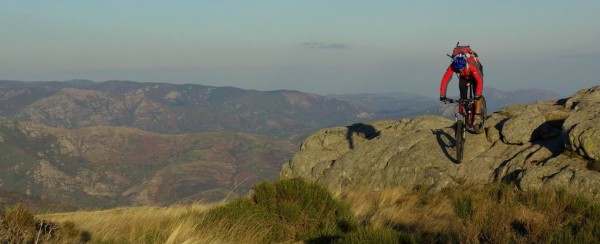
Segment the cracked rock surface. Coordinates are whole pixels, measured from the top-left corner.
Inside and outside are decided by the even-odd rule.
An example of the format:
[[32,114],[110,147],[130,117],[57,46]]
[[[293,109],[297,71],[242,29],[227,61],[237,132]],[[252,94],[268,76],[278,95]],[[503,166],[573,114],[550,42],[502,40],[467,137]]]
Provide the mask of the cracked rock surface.
[[500,181],[516,183],[523,191],[540,189],[546,187],[558,187],[600,199],[600,172],[588,169],[587,164],[600,161],[600,85],[578,92],[569,98],[553,101],[541,101],[536,103],[510,106],[488,116],[483,134],[467,133],[463,163],[457,163],[455,158],[453,121],[439,116],[428,115],[398,121],[394,120],[377,121],[372,123],[322,129],[307,138],[294,158],[284,164],[280,174],[281,179],[299,177],[321,184],[334,191],[351,189],[355,187],[370,187],[376,190],[386,187],[423,188],[436,191],[459,184],[482,184]]

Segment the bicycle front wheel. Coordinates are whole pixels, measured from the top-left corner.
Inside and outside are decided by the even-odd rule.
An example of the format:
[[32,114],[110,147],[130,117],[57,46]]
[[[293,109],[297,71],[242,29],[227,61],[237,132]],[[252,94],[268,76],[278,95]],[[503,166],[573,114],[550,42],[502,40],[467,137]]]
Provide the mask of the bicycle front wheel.
[[456,151],[456,159],[458,163],[461,163],[463,159],[464,146],[465,136],[465,125],[463,121],[462,120],[458,120],[455,125],[455,129]]

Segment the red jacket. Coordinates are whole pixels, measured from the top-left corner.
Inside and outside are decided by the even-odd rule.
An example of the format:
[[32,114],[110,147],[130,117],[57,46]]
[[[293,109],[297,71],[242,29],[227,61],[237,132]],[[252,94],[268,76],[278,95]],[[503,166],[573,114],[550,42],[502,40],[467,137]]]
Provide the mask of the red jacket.
[[[466,68],[461,70],[459,73],[459,77],[465,78],[469,80],[476,80],[476,86],[477,90],[475,91],[475,95],[479,97],[482,93],[483,87],[483,80],[477,68],[473,65],[468,64]],[[454,72],[450,65],[446,71],[441,81],[440,90],[440,96],[445,96],[447,89],[447,85],[451,79]]]

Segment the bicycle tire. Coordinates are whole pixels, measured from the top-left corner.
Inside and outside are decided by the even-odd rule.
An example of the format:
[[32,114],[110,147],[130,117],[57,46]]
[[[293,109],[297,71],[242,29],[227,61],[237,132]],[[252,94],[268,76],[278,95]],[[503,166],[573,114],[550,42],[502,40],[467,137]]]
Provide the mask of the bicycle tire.
[[455,125],[455,131],[456,151],[456,159],[458,163],[461,163],[463,159],[464,146],[465,138],[465,126],[463,121],[462,120],[458,120]]
[[478,125],[474,125],[474,130],[476,134],[480,134],[483,132],[484,132],[485,121],[487,116],[487,108],[486,104],[485,97],[482,96],[480,100],[481,101],[480,110],[480,122]]

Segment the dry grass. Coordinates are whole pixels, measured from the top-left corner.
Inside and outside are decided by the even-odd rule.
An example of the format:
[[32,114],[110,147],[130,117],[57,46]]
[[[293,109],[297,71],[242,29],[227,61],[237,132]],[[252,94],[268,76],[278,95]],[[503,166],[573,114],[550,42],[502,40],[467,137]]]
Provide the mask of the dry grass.
[[250,197],[237,199],[224,204],[159,207],[130,207],[99,211],[45,214],[37,218],[58,223],[70,223],[80,229],[91,233],[91,243],[259,243],[304,240],[342,234],[341,228],[351,226],[352,215],[348,208],[333,199],[330,193],[320,186],[297,180],[287,180],[271,184],[267,182],[255,186],[255,193]]
[[[378,190],[359,189],[337,194],[337,198],[348,204],[358,224],[358,229],[338,234],[339,241],[364,233],[360,238],[371,235],[380,238],[395,238],[399,235],[418,242],[444,243],[449,242],[472,243],[486,242],[497,243],[515,242],[519,243],[560,242],[593,242],[600,239],[600,204],[560,191],[522,192],[510,185],[494,184],[485,186],[471,187],[463,186],[438,193],[428,193],[421,191],[411,191],[398,188]],[[249,199],[234,202],[230,204],[159,207],[133,207],[100,211],[51,214],[37,216],[38,218],[63,224],[71,222],[79,229],[90,232],[94,243],[262,243],[266,236],[281,233],[291,241],[298,241],[298,223],[302,223],[302,218],[281,224],[269,217],[274,213],[261,211],[276,206],[268,202],[262,210],[245,211],[250,208],[245,204],[256,205]],[[307,199],[323,198],[311,196]],[[285,210],[286,215],[294,211]]]
[[551,240],[594,240],[592,234],[577,230],[583,228],[591,229],[596,223],[589,221],[591,203],[584,198],[572,195],[560,190],[551,190],[535,192],[523,192],[510,185],[502,184],[493,184],[484,186],[473,187],[463,186],[453,189],[447,189],[443,192],[430,194],[417,191],[409,191],[395,188],[376,191],[365,189],[356,189],[337,196],[349,203],[361,226],[380,228],[390,228],[418,235],[423,233],[436,234],[450,234],[451,238],[462,243],[472,243],[487,242],[496,243],[519,242],[543,242]]
[[349,203],[351,208],[359,222],[364,226],[370,226],[378,228],[383,227],[390,227],[404,229],[425,229],[434,232],[444,231],[451,222],[456,220],[450,199],[441,195],[429,195],[425,193],[408,191],[400,188],[392,188],[378,191],[374,191],[367,189],[358,189],[340,194],[339,197],[344,201]]
[[220,243],[219,239],[207,233],[203,233],[202,229],[196,226],[198,213],[200,213],[216,205],[212,205],[192,204],[194,205],[182,206],[177,205],[168,207],[129,207],[98,211],[62,213],[39,215],[38,218],[59,223],[73,222],[79,228],[88,231],[92,234],[92,242],[97,243],[125,242],[134,243]]

